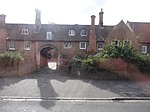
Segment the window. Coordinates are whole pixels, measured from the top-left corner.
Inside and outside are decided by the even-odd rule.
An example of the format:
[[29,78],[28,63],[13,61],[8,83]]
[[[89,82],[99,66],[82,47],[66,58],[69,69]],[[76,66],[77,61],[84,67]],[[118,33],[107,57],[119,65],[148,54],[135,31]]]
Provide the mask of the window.
[[9,50],[15,50],[15,41],[9,41]]
[[80,49],[86,49],[86,42],[80,42]]
[[24,41],[24,50],[30,50],[30,42],[28,41]]
[[131,43],[131,41],[129,40],[125,40],[124,43],[124,45],[130,45]]
[[51,40],[53,36],[53,33],[51,32],[47,32],[47,40]]
[[75,30],[69,30],[68,35],[71,36],[75,36]]
[[142,53],[147,53],[147,46],[142,46]]
[[87,30],[81,30],[81,36],[87,36]]
[[111,43],[111,45],[114,45],[119,46],[119,40],[113,40]]
[[98,50],[103,50],[104,46],[104,43],[98,43],[97,48],[98,46]]
[[22,30],[21,34],[24,35],[28,35],[29,31],[28,33],[28,29],[22,29]]
[[72,46],[71,42],[64,42],[64,48],[71,48]]

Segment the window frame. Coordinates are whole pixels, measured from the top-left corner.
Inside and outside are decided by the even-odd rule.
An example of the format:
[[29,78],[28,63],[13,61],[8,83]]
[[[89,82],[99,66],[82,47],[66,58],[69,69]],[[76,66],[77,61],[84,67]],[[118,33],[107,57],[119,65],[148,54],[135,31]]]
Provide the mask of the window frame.
[[[70,49],[72,47],[72,43],[70,42],[64,42],[64,48],[66,49]],[[67,44],[67,45],[66,46],[66,44]],[[70,45],[69,46],[69,44],[70,44]]]
[[[46,39],[48,40],[52,40],[53,36],[53,32],[47,32]],[[50,34],[50,39],[49,37]]]
[[[31,47],[30,44],[30,41],[24,41],[24,50],[30,50],[30,47]],[[28,44],[29,44],[29,45],[26,45]],[[26,46],[29,46],[29,47],[28,47]]]
[[[82,49],[87,49],[87,42],[81,42],[80,41],[79,48]],[[82,43],[86,44],[84,46],[86,47],[83,48],[81,44],[84,44]]]
[[[81,30],[80,34],[81,36],[87,36],[88,33],[87,30],[84,29],[84,30]],[[83,32],[85,32],[83,33]],[[85,33],[85,34],[84,34]]]
[[[104,49],[104,43],[100,42],[98,42],[97,45],[97,47],[99,51]],[[99,44],[102,44],[102,47],[99,47]]]
[[69,30],[68,32],[68,36],[75,36],[75,30]]
[[29,29],[22,29],[21,34],[24,35],[28,35],[29,33]]
[[[146,45],[142,45],[141,48],[141,53],[147,53],[147,46]],[[144,52],[143,50],[144,48]]]
[[[9,41],[9,50],[15,50],[15,41]],[[13,47],[12,48],[12,46],[13,46]]]
[[129,42],[129,45],[131,45],[131,40],[124,40],[123,43],[125,46],[126,42]]
[[117,44],[115,43],[116,46],[119,46],[120,45],[120,41],[118,40],[112,40],[111,43],[112,46],[114,42],[117,42]]

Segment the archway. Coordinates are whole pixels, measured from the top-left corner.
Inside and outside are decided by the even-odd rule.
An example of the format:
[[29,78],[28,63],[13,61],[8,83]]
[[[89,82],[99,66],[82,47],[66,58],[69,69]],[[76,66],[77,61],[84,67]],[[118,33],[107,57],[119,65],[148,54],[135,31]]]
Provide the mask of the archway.
[[53,47],[55,46],[47,45],[45,45],[41,47],[40,52],[40,65],[41,67],[45,66],[49,66],[52,70],[52,68],[55,69],[56,69],[57,64],[58,60],[58,52],[57,48]]

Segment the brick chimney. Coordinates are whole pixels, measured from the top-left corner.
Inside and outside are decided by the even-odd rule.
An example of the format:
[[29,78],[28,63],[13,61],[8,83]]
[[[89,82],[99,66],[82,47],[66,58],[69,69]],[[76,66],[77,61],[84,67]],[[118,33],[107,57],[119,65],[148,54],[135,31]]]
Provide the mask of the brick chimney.
[[40,32],[39,31],[41,27],[41,11],[37,9],[35,9],[36,13],[35,23],[36,31],[36,32]]
[[102,27],[103,27],[103,15],[104,13],[102,8],[101,7],[101,12],[99,14],[99,26]]
[[88,52],[91,53],[96,53],[97,51],[96,38],[95,24],[95,17],[97,16],[93,15],[91,17],[91,25],[89,37],[89,41]]
[[5,19],[6,15],[2,14],[1,16],[0,14],[0,26],[5,26]]

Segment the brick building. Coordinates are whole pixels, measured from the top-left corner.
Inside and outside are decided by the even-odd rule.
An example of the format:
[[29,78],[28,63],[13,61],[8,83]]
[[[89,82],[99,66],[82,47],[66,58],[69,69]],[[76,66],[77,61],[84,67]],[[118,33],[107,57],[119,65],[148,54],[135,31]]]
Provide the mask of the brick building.
[[150,27],[150,23],[127,22],[127,24],[126,24],[122,21],[118,24],[114,26],[109,26],[103,25],[103,15],[104,13],[102,9],[100,13],[99,14],[99,24],[95,26],[95,17],[93,14],[91,17],[91,25],[80,25],[76,24],[74,25],[52,24],[41,24],[41,12],[37,9],[36,8],[36,13],[35,24],[13,24],[5,23],[5,15],[0,15],[0,52],[3,52],[7,50],[14,51],[21,51],[25,53],[25,59],[26,69],[31,68],[29,69],[34,70],[43,66],[47,65],[48,60],[49,61],[53,61],[57,62],[57,65],[62,65],[66,62],[63,60],[67,60],[70,58],[75,54],[81,51],[85,51],[92,52],[94,53],[99,52],[103,49],[105,42],[114,42],[118,43],[121,41],[125,41],[123,40],[130,42],[133,46],[141,51],[141,52],[146,53],[150,53],[150,35],[149,31]]

